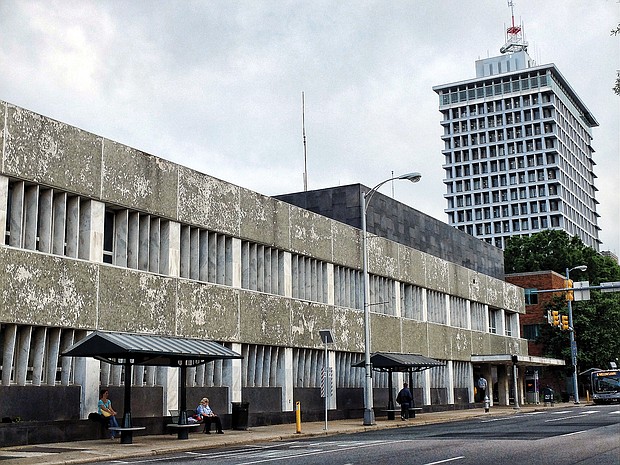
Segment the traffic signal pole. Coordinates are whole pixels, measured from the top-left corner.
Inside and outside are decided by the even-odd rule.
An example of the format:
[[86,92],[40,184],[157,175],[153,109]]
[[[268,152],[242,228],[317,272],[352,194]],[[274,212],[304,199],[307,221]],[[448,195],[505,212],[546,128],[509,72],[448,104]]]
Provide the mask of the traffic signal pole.
[[[569,326],[570,326],[569,330],[571,354],[571,363],[573,366],[573,378],[574,400],[574,404],[579,404],[578,384],[577,375],[577,348],[575,338],[575,334],[573,322],[572,305],[572,301],[568,300],[567,304],[568,308]],[[567,270],[567,276],[568,274],[568,268]]]

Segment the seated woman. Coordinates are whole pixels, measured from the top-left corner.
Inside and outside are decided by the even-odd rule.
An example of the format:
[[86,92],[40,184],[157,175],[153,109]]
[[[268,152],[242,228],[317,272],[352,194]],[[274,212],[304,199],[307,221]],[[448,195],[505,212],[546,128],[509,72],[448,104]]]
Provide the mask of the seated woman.
[[214,422],[216,426],[216,430],[218,434],[224,434],[222,427],[220,418],[215,414],[209,406],[209,399],[205,397],[200,402],[196,410],[197,415],[201,415],[200,416],[205,425],[204,432],[210,435],[211,423]]
[[[117,427],[119,426],[115,416],[117,413],[112,407],[111,401],[108,397],[110,392],[106,389],[102,389],[100,393],[100,397],[98,403],[98,413],[108,420],[108,427]],[[115,439],[115,430],[112,430],[111,435],[111,439]]]

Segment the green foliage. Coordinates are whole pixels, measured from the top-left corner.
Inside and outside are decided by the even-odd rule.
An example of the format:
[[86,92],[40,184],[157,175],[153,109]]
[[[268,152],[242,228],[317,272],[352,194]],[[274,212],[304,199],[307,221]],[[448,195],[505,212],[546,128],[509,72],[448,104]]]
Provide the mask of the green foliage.
[[[505,250],[505,273],[514,273],[544,271],[554,271],[565,276],[566,270],[581,265],[587,265],[588,269],[584,272],[576,270],[571,271],[570,276],[574,281],[589,281],[592,286],[598,285],[602,282],[620,281],[620,265],[609,257],[602,256],[593,249],[584,245],[578,237],[571,237],[563,231],[547,230],[528,237],[512,237]],[[594,367],[607,368],[610,361],[620,358],[620,292],[608,293],[591,290],[591,300],[572,302],[572,309],[580,370]],[[562,331],[545,324],[539,342],[544,343],[544,352],[546,356],[565,359],[570,368],[571,358],[568,331]],[[567,314],[567,302],[561,297],[557,297],[545,307],[548,311],[557,310],[562,314]]]

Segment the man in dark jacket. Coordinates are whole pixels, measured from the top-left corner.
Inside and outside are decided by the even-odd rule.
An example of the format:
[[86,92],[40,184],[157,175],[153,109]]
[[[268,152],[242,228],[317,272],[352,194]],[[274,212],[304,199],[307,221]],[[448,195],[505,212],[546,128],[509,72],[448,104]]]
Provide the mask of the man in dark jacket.
[[408,384],[404,382],[403,387],[398,394],[396,400],[401,406],[401,420],[405,421],[409,419],[409,409],[413,400],[412,394],[408,387]]

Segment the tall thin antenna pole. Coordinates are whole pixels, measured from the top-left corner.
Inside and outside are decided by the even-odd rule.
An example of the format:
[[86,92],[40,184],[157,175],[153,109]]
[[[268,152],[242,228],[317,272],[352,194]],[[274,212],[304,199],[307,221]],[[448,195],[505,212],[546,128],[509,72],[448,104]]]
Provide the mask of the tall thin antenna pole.
[[303,90],[302,93],[302,133],[304,153],[304,171],[303,175],[304,191],[308,191],[307,180],[307,152],[306,143],[305,120],[305,98]]
[[394,198],[394,172],[392,169],[391,173],[392,181],[391,185],[392,189],[392,198]]

